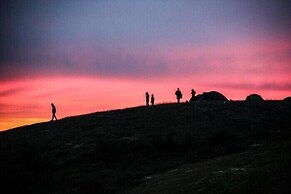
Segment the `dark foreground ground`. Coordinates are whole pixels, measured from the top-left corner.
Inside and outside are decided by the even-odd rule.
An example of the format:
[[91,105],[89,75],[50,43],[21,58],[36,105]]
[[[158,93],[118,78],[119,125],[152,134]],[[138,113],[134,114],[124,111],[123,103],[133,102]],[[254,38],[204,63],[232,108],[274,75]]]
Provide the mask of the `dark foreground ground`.
[[77,194],[102,193],[136,194],[203,193],[291,193],[291,103],[276,101],[268,101],[262,103],[230,102],[226,103],[212,102],[204,102],[192,104],[168,104],[151,107],[139,107],[113,111],[95,113],[74,117],[65,118],[56,122],[50,122],[37,124],[14,129],[0,133],[0,193],[38,193],[52,193],[56,194],[67,193]]

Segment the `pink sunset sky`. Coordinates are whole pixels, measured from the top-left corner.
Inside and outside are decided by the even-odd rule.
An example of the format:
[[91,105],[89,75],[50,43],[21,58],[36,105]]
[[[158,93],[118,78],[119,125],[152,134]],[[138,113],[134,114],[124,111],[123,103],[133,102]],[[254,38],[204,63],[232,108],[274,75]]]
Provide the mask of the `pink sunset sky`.
[[32,0],[24,1],[1,1],[0,24],[1,41],[0,66],[0,131],[24,125],[51,120],[51,102],[56,105],[58,118],[100,111],[145,105],[145,91],[155,95],[156,103],[175,102],[175,90],[179,87],[183,94],[183,101],[189,100],[192,87],[198,94],[206,91],[216,90],[233,100],[244,100],[248,94],[259,93],[264,99],[279,100],[291,95],[291,5],[290,1],[252,0],[226,0],[216,1],[212,0],[184,1],[165,0],[131,1],[86,1],[68,0],[36,1]]

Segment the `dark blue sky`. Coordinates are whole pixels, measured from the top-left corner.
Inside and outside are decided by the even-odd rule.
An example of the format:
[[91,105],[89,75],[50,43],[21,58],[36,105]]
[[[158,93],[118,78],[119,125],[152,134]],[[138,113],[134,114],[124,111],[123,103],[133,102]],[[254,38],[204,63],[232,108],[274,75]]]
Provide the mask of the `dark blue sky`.
[[[291,1],[257,0],[212,0],[184,1],[156,0],[138,1],[134,0],[124,1],[100,1],[52,0],[48,1],[40,0],[17,1],[1,1],[1,16],[0,25],[1,43],[0,50],[1,79],[20,76],[22,70],[33,69],[32,74],[43,74],[56,71],[71,75],[78,74],[94,74],[99,75],[101,73],[124,76],[138,76],[154,73],[143,68],[146,64],[137,62],[141,57],[148,58],[153,56],[153,52],[161,52],[167,54],[169,49],[209,47],[229,43],[239,47],[241,43],[262,38],[284,38],[290,36],[291,26]],[[72,58],[78,54],[84,58],[92,58],[92,55],[103,55],[103,59],[92,59],[92,64],[81,67],[74,63],[83,63]],[[159,60],[152,65],[160,71],[167,69],[166,60],[161,56]],[[30,74],[30,70],[25,74]]]

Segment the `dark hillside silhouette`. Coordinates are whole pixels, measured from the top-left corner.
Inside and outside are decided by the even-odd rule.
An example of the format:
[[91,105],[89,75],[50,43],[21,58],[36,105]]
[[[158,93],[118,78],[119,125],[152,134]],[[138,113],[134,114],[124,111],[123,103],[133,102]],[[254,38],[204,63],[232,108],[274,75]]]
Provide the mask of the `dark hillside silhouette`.
[[143,106],[119,110],[100,112],[61,119],[56,122],[46,122],[17,128],[0,133],[0,191],[11,194],[26,193],[38,194],[65,193],[75,194],[80,193],[116,194],[123,193],[133,194],[140,193],[155,194],[176,193],[182,194],[200,192],[203,193],[291,193],[291,157],[290,153],[291,145],[290,117],[291,113],[291,104],[280,101],[264,101],[263,105],[250,103],[243,101],[233,101],[226,103],[204,101],[203,103],[190,103],[182,105],[176,103],[157,105],[153,108]]

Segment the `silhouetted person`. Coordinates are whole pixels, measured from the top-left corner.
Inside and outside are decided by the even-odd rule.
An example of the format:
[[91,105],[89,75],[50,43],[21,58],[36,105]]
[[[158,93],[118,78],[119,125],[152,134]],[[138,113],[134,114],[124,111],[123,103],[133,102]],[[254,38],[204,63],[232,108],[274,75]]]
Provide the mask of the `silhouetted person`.
[[149,93],[147,92],[145,93],[146,97],[146,106],[149,106]]
[[151,105],[155,105],[154,104],[155,99],[153,93],[151,96]]
[[194,98],[196,93],[196,92],[193,88],[191,91],[192,98]]
[[195,96],[196,92],[193,88],[191,91],[191,96],[192,94],[190,101],[191,102],[192,102],[196,101],[195,97],[196,98]]
[[52,110],[52,117],[51,121],[53,121],[53,119],[57,120],[56,113],[56,108],[54,104],[52,103],[51,102]]
[[178,87],[177,90],[175,93],[177,100],[178,103],[180,103],[180,99],[182,98],[182,94],[180,90],[179,89]]

